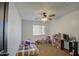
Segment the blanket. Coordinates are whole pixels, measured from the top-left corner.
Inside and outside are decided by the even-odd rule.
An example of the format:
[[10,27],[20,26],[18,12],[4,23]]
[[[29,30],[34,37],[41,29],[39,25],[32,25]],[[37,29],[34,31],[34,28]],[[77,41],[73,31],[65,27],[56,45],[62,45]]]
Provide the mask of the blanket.
[[39,54],[39,50],[35,44],[31,44],[27,46],[20,46],[19,50],[16,55],[19,56],[34,56]]

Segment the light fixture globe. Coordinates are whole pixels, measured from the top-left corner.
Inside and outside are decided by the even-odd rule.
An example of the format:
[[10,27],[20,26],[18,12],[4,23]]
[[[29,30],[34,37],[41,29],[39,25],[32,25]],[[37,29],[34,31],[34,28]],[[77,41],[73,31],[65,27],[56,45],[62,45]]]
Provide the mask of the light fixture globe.
[[40,20],[44,21],[47,21],[48,19],[45,17]]

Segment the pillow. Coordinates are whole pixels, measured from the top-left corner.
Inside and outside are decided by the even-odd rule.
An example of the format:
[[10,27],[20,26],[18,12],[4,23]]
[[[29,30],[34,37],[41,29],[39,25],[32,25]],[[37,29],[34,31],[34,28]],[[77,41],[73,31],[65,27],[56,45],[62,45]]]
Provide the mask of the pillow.
[[30,45],[30,42],[26,40],[25,42],[24,40],[24,44],[25,46]]

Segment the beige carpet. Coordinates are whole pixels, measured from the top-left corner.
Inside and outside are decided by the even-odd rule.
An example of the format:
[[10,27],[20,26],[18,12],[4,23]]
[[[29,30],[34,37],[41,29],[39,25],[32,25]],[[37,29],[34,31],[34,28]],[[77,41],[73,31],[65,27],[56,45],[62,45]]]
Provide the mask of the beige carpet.
[[50,44],[42,44],[38,45],[38,47],[40,51],[39,57],[40,56],[69,56],[69,52],[65,50],[61,50],[60,48],[56,48],[54,47]]

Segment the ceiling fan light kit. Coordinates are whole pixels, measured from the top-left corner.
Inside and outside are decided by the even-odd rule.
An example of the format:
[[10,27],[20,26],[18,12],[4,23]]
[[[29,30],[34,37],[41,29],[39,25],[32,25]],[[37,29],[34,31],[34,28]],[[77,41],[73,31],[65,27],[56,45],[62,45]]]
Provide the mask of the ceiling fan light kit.
[[40,20],[44,21],[47,21],[48,19],[45,17]]

